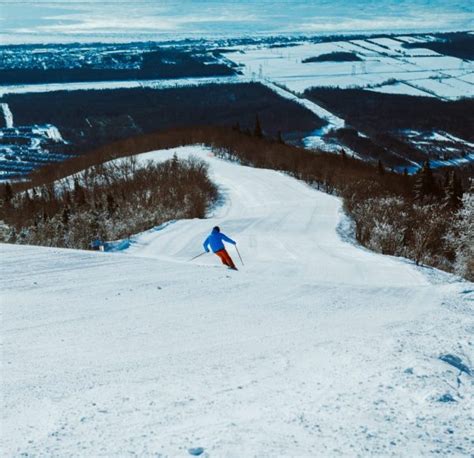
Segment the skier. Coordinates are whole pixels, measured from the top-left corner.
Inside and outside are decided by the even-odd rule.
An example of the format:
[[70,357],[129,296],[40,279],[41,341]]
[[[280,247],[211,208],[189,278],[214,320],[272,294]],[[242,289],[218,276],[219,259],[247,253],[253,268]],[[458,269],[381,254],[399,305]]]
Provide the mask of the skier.
[[206,239],[203,245],[206,252],[209,252],[209,245],[214,253],[220,258],[223,264],[234,270],[238,270],[230,256],[224,247],[223,240],[236,246],[236,242],[231,239],[224,234],[220,232],[220,228],[217,226],[212,229],[211,233]]

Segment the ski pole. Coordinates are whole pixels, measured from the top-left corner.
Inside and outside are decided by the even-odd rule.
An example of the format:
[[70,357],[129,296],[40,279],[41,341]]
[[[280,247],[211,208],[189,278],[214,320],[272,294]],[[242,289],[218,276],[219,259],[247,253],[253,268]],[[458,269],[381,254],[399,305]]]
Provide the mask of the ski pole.
[[242,263],[243,266],[244,264],[242,258],[238,249],[236,245],[235,246],[236,250],[240,259]]
[[207,251],[205,251],[201,253],[194,257],[187,262],[189,262],[195,259],[196,259],[201,256],[207,253]]

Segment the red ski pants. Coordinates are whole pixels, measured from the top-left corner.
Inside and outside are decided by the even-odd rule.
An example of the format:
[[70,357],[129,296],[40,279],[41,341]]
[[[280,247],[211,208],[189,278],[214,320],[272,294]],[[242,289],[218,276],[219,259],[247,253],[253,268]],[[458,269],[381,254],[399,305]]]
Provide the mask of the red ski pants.
[[216,252],[215,253],[221,260],[223,264],[228,266],[232,268],[235,268],[235,265],[233,261],[228,253],[225,249],[223,249]]

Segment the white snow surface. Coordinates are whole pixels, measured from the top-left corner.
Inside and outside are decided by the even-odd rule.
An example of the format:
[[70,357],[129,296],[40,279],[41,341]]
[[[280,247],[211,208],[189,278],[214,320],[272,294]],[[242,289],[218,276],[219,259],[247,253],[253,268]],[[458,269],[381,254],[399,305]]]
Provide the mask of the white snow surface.
[[0,103],[0,108],[3,113],[6,128],[12,128],[13,126],[13,115],[7,103]]
[[[464,77],[471,75],[473,70],[472,63],[456,58],[442,55],[425,48],[405,49],[399,41],[388,38],[371,39],[367,38],[325,43],[302,43],[295,46],[272,48],[261,46],[244,46],[240,49],[225,54],[229,59],[240,65],[245,76],[264,78],[287,88],[292,91],[303,93],[307,89],[314,87],[366,88],[375,89],[380,92],[413,94],[437,97],[448,100],[474,96],[474,86],[470,80]],[[352,62],[321,62],[303,63],[308,58],[341,51],[355,53],[362,61]],[[390,80],[395,80],[399,83],[395,88],[390,84],[384,84]],[[437,83],[438,78],[443,83]]]
[[339,129],[345,127],[345,121],[322,107],[311,101],[302,97],[299,97],[283,87],[277,85],[266,79],[263,79],[258,81],[260,82],[268,87],[282,97],[295,102],[303,106],[328,123],[323,129],[324,133],[330,129]]
[[50,124],[47,124],[43,126],[36,126],[33,128],[33,132],[39,134],[41,134],[56,142],[65,142],[58,128],[57,127]]
[[198,77],[166,79],[134,80],[115,81],[60,83],[29,84],[11,85],[0,86],[0,97],[6,94],[21,94],[51,92],[66,90],[72,91],[85,90],[106,90],[126,88],[126,89],[135,88],[152,88],[161,89],[204,85],[211,84],[232,84],[251,81],[250,79],[236,76],[230,76],[226,77]]
[[[207,219],[178,221],[133,237],[132,247],[118,254],[1,244],[2,337],[3,456],[189,456],[189,448],[203,447],[203,456],[377,456],[468,455],[472,452],[472,377],[438,358],[443,354],[456,355],[472,372],[474,319],[469,301],[474,285],[432,269],[417,268],[405,260],[375,254],[351,244],[338,228],[342,223],[341,201],[277,171],[249,168],[215,158],[209,149],[197,146],[143,154],[140,159],[164,159],[176,152],[180,157],[197,156],[209,162],[211,175],[222,191],[223,201]],[[245,266],[241,266],[233,246],[228,249],[241,271],[227,271],[211,253],[188,263],[188,259],[200,253],[203,239],[215,224],[237,241]],[[440,397],[450,394],[453,402],[439,402]]]

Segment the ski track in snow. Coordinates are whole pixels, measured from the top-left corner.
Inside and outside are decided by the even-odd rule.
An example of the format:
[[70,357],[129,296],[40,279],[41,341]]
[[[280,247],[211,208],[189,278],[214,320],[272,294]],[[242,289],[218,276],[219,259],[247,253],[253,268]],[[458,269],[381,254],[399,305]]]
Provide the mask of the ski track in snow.
[[[276,171],[249,168],[215,158],[209,149],[197,146],[144,154],[141,160],[193,155],[206,159],[226,201],[207,220],[181,220],[133,237],[130,249],[116,254],[26,246],[0,245],[1,267],[3,358],[3,456],[126,456],[130,455],[185,456],[204,450],[201,456],[371,456],[471,455],[472,451],[472,377],[439,357],[446,354],[457,356],[472,371],[472,284],[432,269],[416,268],[406,260],[382,256],[344,242],[335,231],[341,217],[341,201]],[[227,271],[211,253],[188,263],[201,249],[202,240],[215,223],[237,241],[245,264],[238,272]],[[232,246],[228,252],[240,263]]]

